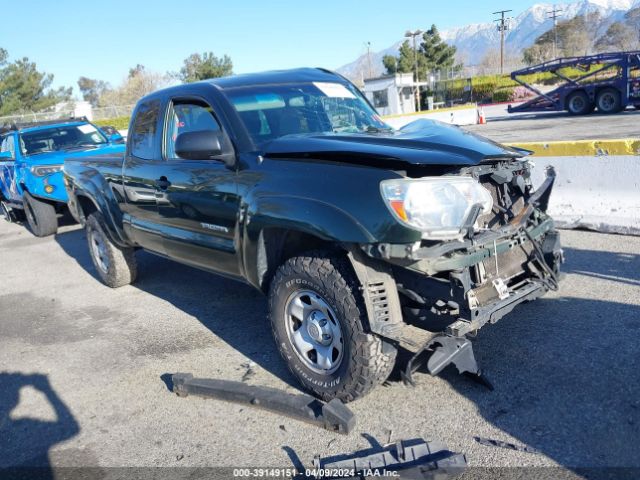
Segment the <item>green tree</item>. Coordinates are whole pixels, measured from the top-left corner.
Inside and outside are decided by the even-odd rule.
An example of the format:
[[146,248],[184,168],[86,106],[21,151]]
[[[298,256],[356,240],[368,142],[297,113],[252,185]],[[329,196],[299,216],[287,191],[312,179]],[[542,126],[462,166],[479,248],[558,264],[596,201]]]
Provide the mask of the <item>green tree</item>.
[[192,54],[184,60],[183,66],[178,74],[178,78],[184,82],[189,83],[212,78],[227,76],[233,74],[233,66],[231,58],[226,55],[219,58],[211,52],[206,52],[201,55],[197,53]]
[[445,70],[454,67],[455,61],[456,47],[449,45],[441,39],[439,32],[436,26],[432,25],[430,29],[423,34],[423,40],[420,46],[420,50],[425,59],[425,65],[427,70]]
[[96,107],[98,105],[100,97],[111,88],[108,83],[101,80],[93,79],[82,76],[78,79],[77,83],[84,100],[89,102],[92,106]]
[[42,111],[50,108],[59,103],[70,100],[72,93],[72,88],[60,87],[56,89],[51,88],[53,80],[53,75],[38,71],[36,64],[25,57],[12,62],[7,62],[8,56],[6,50],[0,48],[0,115],[8,115],[16,113]]
[[417,68],[419,79],[424,80],[428,71],[453,68],[455,64],[456,47],[449,45],[442,40],[435,25],[431,25],[433,26],[423,34],[422,41],[417,47],[417,52],[413,48],[410,40],[405,40],[400,47],[398,56],[386,55],[383,58],[383,64],[388,74],[414,72],[417,53]]
[[[416,54],[409,40],[405,40],[401,45],[399,49],[399,55],[395,57],[391,55],[385,55],[383,58],[383,64],[388,74],[401,73],[410,73],[415,71]],[[424,79],[426,72],[426,62],[424,57],[418,49],[417,56],[418,70],[420,78]]]

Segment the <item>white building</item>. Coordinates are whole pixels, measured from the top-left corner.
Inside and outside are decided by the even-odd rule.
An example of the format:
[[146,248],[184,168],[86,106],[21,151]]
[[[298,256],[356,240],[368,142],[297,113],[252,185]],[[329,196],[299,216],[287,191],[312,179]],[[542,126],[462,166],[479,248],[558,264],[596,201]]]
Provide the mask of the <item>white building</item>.
[[413,79],[413,73],[397,73],[399,74],[389,75],[364,80],[364,93],[381,115],[388,115],[414,113],[416,110],[414,93],[415,83]]

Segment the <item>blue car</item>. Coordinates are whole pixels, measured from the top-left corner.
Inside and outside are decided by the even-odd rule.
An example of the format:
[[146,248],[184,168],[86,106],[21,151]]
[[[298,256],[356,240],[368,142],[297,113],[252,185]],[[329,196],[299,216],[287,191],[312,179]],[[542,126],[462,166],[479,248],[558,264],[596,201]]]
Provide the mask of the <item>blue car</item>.
[[119,154],[124,153],[125,147],[122,143],[122,138],[117,132],[107,133],[83,118],[4,126],[0,130],[0,208],[7,221],[26,220],[33,234],[40,237],[56,234],[58,226],[58,214],[62,213],[68,200],[63,181],[62,169],[66,158]]

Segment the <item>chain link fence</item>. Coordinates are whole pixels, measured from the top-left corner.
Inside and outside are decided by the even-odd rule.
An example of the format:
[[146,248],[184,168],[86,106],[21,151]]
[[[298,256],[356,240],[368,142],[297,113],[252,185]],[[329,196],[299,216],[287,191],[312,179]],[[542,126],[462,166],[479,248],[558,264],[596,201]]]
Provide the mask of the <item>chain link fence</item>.
[[62,119],[72,117],[74,116],[74,109],[73,108],[52,112],[32,112],[0,117],[0,125],[14,124],[45,121]]
[[132,105],[116,106],[100,107],[92,109],[92,116],[93,120],[98,120],[111,119],[123,117],[129,117],[131,114],[135,105],[131,104]]
[[86,116],[94,121],[129,117],[133,111],[134,105],[132,105],[85,108],[81,111],[76,110],[76,105],[68,105],[55,111],[43,112],[28,112],[0,117],[0,125],[6,125],[46,121],[67,119],[76,116]]

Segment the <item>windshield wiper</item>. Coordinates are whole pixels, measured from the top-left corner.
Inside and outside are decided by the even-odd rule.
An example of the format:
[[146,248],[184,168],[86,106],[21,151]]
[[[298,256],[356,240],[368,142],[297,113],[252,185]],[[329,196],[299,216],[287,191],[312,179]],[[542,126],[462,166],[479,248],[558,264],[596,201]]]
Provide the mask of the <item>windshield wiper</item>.
[[73,145],[62,149],[64,151],[69,151],[87,148],[98,148],[98,144],[81,144],[77,145]]
[[393,128],[389,127],[383,127],[385,128],[377,127],[372,125],[368,125],[366,129],[366,133],[388,133],[393,131]]

